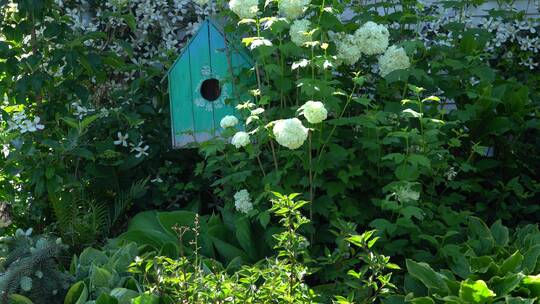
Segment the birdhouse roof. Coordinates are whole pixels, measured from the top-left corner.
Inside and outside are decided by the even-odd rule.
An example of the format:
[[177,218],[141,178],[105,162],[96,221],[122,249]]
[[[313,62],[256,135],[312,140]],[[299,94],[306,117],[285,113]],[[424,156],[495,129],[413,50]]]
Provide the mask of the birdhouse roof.
[[[226,47],[232,51],[236,52],[241,55],[246,62],[253,64],[251,57],[247,54],[243,48],[238,47],[234,44],[229,43],[228,36],[225,32],[223,27],[220,22],[213,18],[208,18],[201,23],[198,30],[196,34],[191,37],[187,44],[183,48],[175,61],[168,71],[169,75],[173,69],[177,66],[176,65],[184,55],[187,49],[191,47],[192,43],[195,39],[201,32],[201,29],[206,26],[213,27],[221,36],[225,42]],[[234,35],[228,35],[231,37]]]

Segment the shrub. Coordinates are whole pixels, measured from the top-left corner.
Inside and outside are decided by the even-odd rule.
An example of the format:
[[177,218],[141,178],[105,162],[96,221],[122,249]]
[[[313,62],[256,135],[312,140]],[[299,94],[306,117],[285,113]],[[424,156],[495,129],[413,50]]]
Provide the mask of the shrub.
[[49,303],[57,301],[62,298],[69,285],[73,278],[64,271],[58,263],[61,252],[65,250],[67,246],[63,245],[60,239],[54,239],[49,236],[44,235],[32,236],[32,229],[25,230],[18,229],[13,236],[6,236],[2,237],[1,242],[3,254],[1,267],[2,271],[0,275],[0,294],[2,303],[8,303],[8,298],[13,301],[18,295],[13,298],[9,297],[16,293],[29,298],[35,303]]

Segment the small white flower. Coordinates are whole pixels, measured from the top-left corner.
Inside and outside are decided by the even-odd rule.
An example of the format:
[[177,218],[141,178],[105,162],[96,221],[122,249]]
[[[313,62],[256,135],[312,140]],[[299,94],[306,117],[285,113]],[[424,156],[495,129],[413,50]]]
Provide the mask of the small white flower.
[[44,125],[42,124],[40,124],[40,117],[36,116],[34,119],[33,124],[34,129],[35,129],[34,131],[38,130],[42,130],[44,129]]
[[278,7],[280,14],[291,20],[293,20],[297,18],[302,15],[307,8],[307,7],[310,3],[310,0],[279,0]]
[[311,22],[307,19],[303,19],[299,20],[295,20],[291,26],[289,34],[290,32],[291,41],[297,45],[302,47],[304,43],[310,41],[311,39],[308,34],[310,30]]
[[323,103],[319,101],[307,101],[306,103],[299,108],[300,114],[304,115],[308,122],[315,124],[319,123],[323,121],[327,118],[328,113]]
[[253,208],[253,204],[252,204],[249,192],[245,189],[239,191],[234,194],[235,204],[235,206],[236,210],[242,213],[246,214],[250,212]]
[[144,141],[143,143],[142,141],[135,147],[133,147],[131,151],[133,152],[137,152],[138,153],[134,156],[137,158],[139,158],[143,156],[147,156],[150,154],[146,151],[150,150],[148,145],[143,146]]
[[153,183],[161,183],[164,181],[158,176],[150,181]]
[[250,142],[250,137],[248,133],[241,131],[235,134],[232,139],[231,142],[236,148],[239,148],[247,146]]
[[295,118],[280,120],[274,122],[273,133],[275,137],[277,142],[281,145],[286,147],[290,149],[296,149],[300,147],[304,143],[308,136],[308,129],[304,127],[299,119]]
[[220,126],[224,129],[236,126],[239,122],[239,121],[236,117],[231,115],[226,115],[228,116],[223,117],[220,122]]
[[3,154],[6,159],[8,157],[10,153],[9,149],[9,145],[5,144],[2,147],[1,153]]
[[114,144],[117,145],[123,145],[121,146],[127,147],[128,145],[127,140],[129,137],[129,135],[127,133],[124,135],[120,132],[117,133],[118,140],[114,141]]
[[379,74],[383,77],[396,70],[405,69],[410,68],[410,61],[408,56],[403,48],[399,48],[394,45],[387,49],[387,50],[384,54],[380,56],[378,61],[379,65]]
[[357,30],[354,35],[358,47],[363,54],[370,55],[382,54],[387,48],[389,43],[389,32],[385,26],[376,24],[376,23],[369,21]]
[[253,18],[257,15],[258,9],[258,0],[231,0],[229,3],[229,7],[239,18],[244,19],[248,19]]
[[456,172],[454,167],[450,167],[448,171],[445,173],[446,179],[450,181],[454,180],[454,179],[457,175],[458,173]]

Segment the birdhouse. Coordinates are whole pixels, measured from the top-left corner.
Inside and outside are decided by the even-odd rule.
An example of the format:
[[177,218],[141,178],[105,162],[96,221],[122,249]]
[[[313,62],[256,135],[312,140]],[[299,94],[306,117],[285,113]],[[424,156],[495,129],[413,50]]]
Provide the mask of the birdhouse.
[[173,148],[180,148],[188,146],[192,143],[201,143],[220,136],[221,132],[220,121],[225,115],[236,115],[236,104],[225,102],[231,100],[238,101],[239,92],[235,92],[235,87],[232,80],[242,69],[252,67],[250,58],[240,49],[229,43],[225,34],[222,29],[214,20],[208,19],[202,23],[198,30],[182,51],[168,73]]

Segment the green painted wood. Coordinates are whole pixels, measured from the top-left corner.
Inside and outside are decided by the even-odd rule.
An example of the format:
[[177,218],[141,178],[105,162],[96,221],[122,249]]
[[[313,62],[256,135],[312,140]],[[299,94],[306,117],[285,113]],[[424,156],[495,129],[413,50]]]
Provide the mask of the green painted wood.
[[212,61],[212,71],[216,78],[220,80],[221,90],[221,96],[214,103],[214,124],[220,128],[220,122],[223,117],[227,115],[235,115],[236,114],[235,104],[225,104],[226,100],[230,98],[234,98],[233,85],[231,81],[231,76],[229,65],[228,51],[224,37],[216,28],[214,24],[210,23],[209,29],[210,45]]
[[198,32],[189,45],[190,53],[190,67],[192,96],[192,100],[187,102],[193,102],[194,128],[194,133],[197,142],[202,142],[208,140],[214,136],[215,132],[215,128],[213,115],[214,107],[213,102],[208,101],[201,96],[200,89],[203,81],[213,77],[211,51],[209,41],[209,22],[204,22],[201,26]]
[[[232,70],[236,74],[242,67],[253,67],[249,56],[228,45],[225,36],[218,25],[211,20],[206,20],[201,26],[197,33],[188,43],[169,71],[169,85],[173,142],[173,147],[180,148],[195,142],[203,142],[220,135],[222,130],[219,125],[222,118],[226,115],[237,115],[236,106],[240,100],[244,101],[250,97],[246,91],[240,99],[231,81],[231,70],[228,65],[232,64]],[[201,94],[201,86],[204,81],[212,78],[218,79],[221,86],[221,94],[216,101],[207,101]],[[225,104],[226,99],[234,100],[233,104]]]
[[174,68],[169,72],[169,92],[171,101],[170,106],[172,131],[173,147],[180,147],[195,141],[195,137],[193,136],[194,124],[192,96],[191,83],[191,75],[189,71],[189,55],[190,51],[188,48],[182,57],[180,57],[177,61]]

